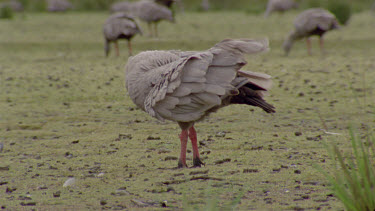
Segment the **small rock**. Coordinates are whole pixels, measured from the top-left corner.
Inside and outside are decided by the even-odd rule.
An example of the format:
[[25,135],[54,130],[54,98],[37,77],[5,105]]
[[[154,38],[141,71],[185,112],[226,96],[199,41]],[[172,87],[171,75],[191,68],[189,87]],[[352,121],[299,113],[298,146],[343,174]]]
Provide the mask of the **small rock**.
[[163,159],[166,161],[173,160],[178,160],[178,158],[174,156],[167,156]]
[[20,195],[18,198],[18,200],[31,200],[33,199],[29,196],[24,196]]
[[295,132],[295,136],[301,136],[303,134],[300,132]]
[[20,205],[23,206],[36,206],[36,202],[28,202],[24,203],[26,202],[21,202]]
[[206,154],[207,155],[211,153],[211,150],[205,150],[200,153],[202,155]]
[[73,185],[76,181],[77,180],[73,177],[71,178],[70,178],[64,182],[66,183],[63,184],[63,187],[68,187]]
[[230,158],[225,158],[227,159],[218,160],[213,163],[217,165],[219,164],[222,164],[228,162],[232,161],[231,160]]
[[215,137],[225,137],[226,133],[225,131],[221,131],[217,133],[216,133]]
[[113,193],[110,195],[115,195],[119,196],[130,195],[130,194],[127,190],[126,192],[126,188],[120,188],[118,189]]
[[9,166],[0,166],[0,171],[9,171],[10,170]]
[[204,140],[200,141],[199,140],[199,145],[202,146],[206,146],[207,144],[208,143]]
[[159,140],[162,138],[158,137],[149,136],[148,135],[147,140]]
[[122,133],[118,134],[118,139],[117,137],[116,141],[125,140],[129,140],[133,138],[131,134],[120,134]]
[[73,156],[73,154],[69,152],[66,152],[65,155],[66,158],[72,158]]
[[41,185],[43,186],[39,186],[38,189],[41,190],[47,189],[49,188],[45,185]]
[[105,205],[107,204],[107,201],[105,200],[100,200],[100,205],[104,206]]
[[160,149],[158,152],[158,154],[166,153],[170,153],[171,151],[172,150],[164,149]]
[[281,168],[275,168],[274,167],[273,172],[280,172]]
[[199,170],[197,171],[193,171],[188,174],[190,175],[205,174],[206,174],[210,171],[208,170]]
[[77,140],[73,141],[70,143],[75,144],[79,143],[79,140]]
[[105,173],[102,172],[97,175],[95,176],[98,177],[103,177]]
[[260,171],[257,169],[245,169],[244,168],[243,173],[256,173]]
[[15,191],[16,190],[18,189],[14,187],[11,188],[9,187],[6,188],[6,193],[11,193]]
[[299,170],[295,170],[294,173],[297,174],[301,174],[301,171]]
[[127,207],[123,205],[119,204],[119,205],[112,206],[111,209],[114,210],[125,210]]
[[165,201],[160,202],[161,207],[167,207],[167,200],[163,200]]
[[56,197],[54,198],[60,197],[61,193],[61,191],[58,191],[53,193],[53,197]]
[[138,206],[143,207],[150,206],[146,203],[136,199],[132,199],[131,201]]

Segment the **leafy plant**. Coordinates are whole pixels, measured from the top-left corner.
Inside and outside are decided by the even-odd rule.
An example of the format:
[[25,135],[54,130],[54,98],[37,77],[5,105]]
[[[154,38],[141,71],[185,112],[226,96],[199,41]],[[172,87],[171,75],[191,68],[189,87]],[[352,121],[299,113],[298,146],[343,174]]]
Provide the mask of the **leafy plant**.
[[9,7],[7,6],[3,6],[5,7],[1,7],[0,10],[0,19],[12,19],[14,14],[13,10]]
[[329,153],[336,167],[333,176],[326,172],[322,171],[326,176],[332,186],[333,191],[335,196],[343,203],[347,210],[360,211],[371,211],[375,210],[375,161],[374,157],[375,153],[375,143],[374,138],[369,138],[365,141],[363,141],[354,134],[353,129],[350,129],[352,152],[352,157],[344,157],[336,145],[334,145]]
[[329,10],[336,16],[338,20],[341,24],[346,25],[351,16],[352,13],[351,8],[348,2],[342,1],[329,1],[327,8]]

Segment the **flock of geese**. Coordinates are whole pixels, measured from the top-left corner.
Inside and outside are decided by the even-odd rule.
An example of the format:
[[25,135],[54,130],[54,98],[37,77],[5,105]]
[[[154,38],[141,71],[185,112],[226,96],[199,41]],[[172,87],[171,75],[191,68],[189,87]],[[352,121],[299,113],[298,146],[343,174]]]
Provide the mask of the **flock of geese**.
[[[204,164],[200,158],[197,141],[197,134],[194,124],[223,107],[235,104],[243,104],[258,107],[269,113],[275,113],[275,107],[265,101],[264,97],[272,85],[271,76],[262,73],[240,70],[246,65],[245,54],[253,54],[267,51],[269,47],[268,40],[236,39],[225,39],[206,51],[189,51],[185,52],[173,50],[169,51],[145,51],[129,58],[126,67],[126,87],[131,100],[140,108],[151,116],[160,120],[170,120],[178,123],[181,130],[179,137],[181,145],[178,163],[178,168],[187,168],[186,157],[188,139],[192,142],[193,162],[193,167],[200,167]],[[283,44],[284,50],[288,54],[294,41],[303,38],[307,38],[309,44],[309,37],[317,34],[320,38],[321,50],[323,50],[323,33],[339,27],[336,17],[328,11],[320,8],[314,8],[305,11],[298,15],[294,23],[295,27]],[[297,6],[293,0],[269,0],[266,17],[273,11],[284,11]],[[142,1],[136,3],[119,3],[113,6],[112,10],[119,8],[134,11],[135,15],[142,19],[138,13]],[[125,17],[121,19],[128,21],[128,26],[132,25],[137,29],[139,28],[132,18]],[[104,26],[112,24],[113,29],[117,27],[109,20]],[[124,34],[118,35],[119,39],[126,35]],[[128,37],[136,35],[135,34],[126,34]],[[307,51],[311,54],[310,45]]]
[[[193,167],[199,167],[204,164],[201,160],[199,155],[196,130],[194,124],[221,108],[233,104],[243,104],[258,107],[269,113],[275,113],[275,107],[265,101],[264,96],[272,86],[271,76],[266,74],[241,70],[246,64],[245,55],[263,52],[269,49],[268,39],[259,40],[245,39],[225,39],[206,51],[189,51],[185,52],[176,50],[164,51],[145,51],[129,58],[126,67],[126,85],[130,98],[137,106],[150,115],[160,120],[169,120],[177,122],[181,129],[180,137],[181,149],[178,164],[179,168],[189,167],[186,162],[187,142],[191,140],[193,151]],[[110,47],[110,43],[114,43],[117,55],[119,55],[117,39],[128,39],[129,54],[133,53],[130,41],[136,34],[143,34],[135,18],[137,18],[148,23],[151,36],[157,36],[157,23],[162,20],[174,21],[173,13],[169,8],[174,0],[141,0],[134,2],[121,2],[113,4],[110,9],[113,13],[104,24],[103,29],[105,40],[105,53],[108,57]],[[320,38],[321,51],[323,48],[323,36],[326,32],[339,27],[338,21],[333,14],[323,8],[307,9],[296,17],[294,24],[295,28],[286,39],[283,45],[286,55],[290,52],[293,42],[307,37],[308,53],[311,54],[309,37],[317,34]],[[270,0],[267,6],[266,17],[275,11],[284,11],[297,6],[293,0]],[[54,3],[49,8],[54,11],[62,11],[62,7],[71,7],[66,0],[47,0]],[[207,6],[208,0],[202,2]]]
[[[106,21],[103,27],[103,32],[105,40],[104,50],[107,57],[110,51],[110,43],[114,43],[117,57],[119,54],[118,39],[126,39],[128,42],[128,50],[130,56],[132,52],[131,40],[135,35],[143,33],[136,19],[140,19],[148,24],[149,32],[149,36],[154,37],[158,36],[157,24],[162,20],[166,20],[175,23],[174,14],[171,9],[172,4],[182,0],[140,0],[130,2],[128,1],[116,2],[109,7],[112,14]],[[294,42],[299,39],[306,38],[307,48],[308,54],[311,55],[311,43],[309,37],[313,35],[318,35],[320,40],[320,46],[321,52],[324,52],[324,46],[323,35],[328,31],[339,28],[338,22],[335,16],[327,10],[320,8],[315,8],[304,11],[295,18],[294,25],[295,28],[286,39],[282,46],[286,55],[288,55]],[[264,16],[267,18],[274,12],[282,12],[299,7],[295,0],[269,0],[267,6]],[[73,5],[67,0],[45,0],[47,12],[62,12],[73,8]],[[18,0],[10,0],[0,4],[0,8],[5,7],[9,7],[15,11],[24,11],[23,5]],[[204,11],[210,8],[209,0],[202,0],[201,6]]]
[[[46,7],[47,11],[52,12],[63,12],[65,11],[73,8],[73,5],[67,0],[46,0]],[[16,0],[10,0],[0,4],[0,8],[7,7],[11,8],[13,11],[20,12],[24,11],[24,7],[22,3]]]
[[[117,54],[118,56],[118,50],[117,39],[128,39],[129,55],[132,54],[130,39],[137,34],[142,34],[142,31],[134,18],[137,18],[148,23],[150,35],[151,36],[157,37],[157,23],[162,20],[166,20],[174,22],[174,17],[172,12],[169,8],[174,1],[172,0],[165,0],[164,2],[160,0],[141,0],[134,2],[128,2],[126,1],[113,4],[110,9],[114,14],[108,18],[104,26],[104,34],[106,42],[105,49],[107,57],[108,55],[108,42],[114,42]],[[320,39],[320,48],[323,53],[324,51],[324,45],[323,36],[326,32],[339,27],[338,21],[334,15],[325,9],[319,8],[314,8],[305,11],[298,15],[294,22],[295,30],[288,36],[283,45],[284,50],[286,55],[288,55],[294,42],[295,41],[306,37],[307,42],[308,54],[311,54],[311,43],[309,37],[313,35],[318,35]],[[269,0],[265,14],[266,18],[273,12],[283,12],[298,7],[298,4],[293,0]],[[208,1],[204,0],[202,3],[202,7],[209,7]],[[122,13],[127,15],[119,15],[115,13]],[[154,29],[152,29],[152,24],[154,24]]]

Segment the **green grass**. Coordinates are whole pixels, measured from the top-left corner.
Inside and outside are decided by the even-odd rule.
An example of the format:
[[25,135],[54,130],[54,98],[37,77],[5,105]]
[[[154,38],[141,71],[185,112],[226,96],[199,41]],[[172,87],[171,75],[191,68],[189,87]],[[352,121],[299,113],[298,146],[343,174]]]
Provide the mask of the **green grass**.
[[352,148],[349,156],[345,156],[337,146],[333,144],[330,151],[331,159],[333,162],[333,167],[334,171],[329,174],[323,171],[323,172],[332,185],[332,189],[335,196],[337,196],[344,205],[347,210],[359,211],[364,210],[375,210],[375,170],[374,166],[375,162],[374,158],[375,146],[374,138],[371,134],[367,134],[362,138],[357,135],[351,127],[350,131]]
[[[280,46],[292,27],[293,18],[299,13],[295,11],[265,19],[260,15],[249,15],[242,12],[218,12],[177,14],[177,24],[160,23],[158,39],[138,36],[133,39],[134,53],[157,49],[205,50],[224,38],[256,38],[269,37],[271,50],[265,54],[247,57],[248,64],[244,69],[262,72],[272,75],[274,79],[274,86],[266,100],[277,107],[276,115],[268,115],[260,110],[238,105],[222,109],[196,125],[199,140],[206,144],[199,147],[206,166],[199,169],[175,169],[177,161],[172,159],[179,155],[178,125],[172,122],[160,123],[135,107],[126,93],[124,86],[124,66],[127,61],[126,41],[120,43],[121,56],[116,58],[112,52],[109,58],[104,58],[103,39],[101,29],[108,13],[94,13],[34,14],[26,13],[24,19],[0,20],[0,140],[4,145],[4,150],[0,154],[0,168],[9,166],[9,170],[0,170],[0,205],[10,209],[19,209],[21,203],[36,202],[36,209],[78,209],[121,208],[134,209],[139,207],[131,200],[135,199],[146,202],[149,210],[163,209],[159,203],[166,200],[169,208],[182,208],[186,202],[195,209],[204,209],[212,195],[218,198],[218,207],[226,207],[243,193],[236,210],[261,209],[344,209],[343,204],[334,197],[325,177],[313,167],[316,163],[329,173],[332,169],[323,141],[334,141],[341,150],[349,150],[351,146],[348,124],[360,125],[359,134],[363,134],[374,128],[373,114],[375,74],[375,45],[373,17],[369,12],[354,14],[349,25],[339,30],[328,33],[325,38],[327,54],[321,57],[317,40],[313,40],[313,56],[307,56],[305,42],[296,42],[289,57],[284,57]],[[64,181],[73,176],[77,179],[74,186],[63,188]],[[188,165],[192,165],[192,153],[188,153]],[[230,162],[219,164],[214,162],[229,158]],[[116,190],[126,187],[126,192],[122,195]],[[222,131],[226,132],[225,138],[215,135]],[[323,130],[342,134],[338,135],[327,134]],[[149,136],[160,138],[160,140],[149,140]],[[61,192],[60,197],[53,197],[57,191]],[[146,24],[142,24],[143,29],[147,32]]]
[[10,7],[6,6],[5,7],[1,7],[0,10],[0,19],[12,19],[14,15],[14,13],[12,9]]

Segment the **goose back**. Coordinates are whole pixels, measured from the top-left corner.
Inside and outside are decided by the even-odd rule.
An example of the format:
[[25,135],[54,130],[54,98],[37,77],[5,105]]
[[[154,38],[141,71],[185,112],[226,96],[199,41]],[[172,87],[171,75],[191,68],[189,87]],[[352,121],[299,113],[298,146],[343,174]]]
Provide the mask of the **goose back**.
[[69,9],[72,9],[73,7],[73,5],[67,0],[47,0],[47,10],[50,12],[63,12]]
[[135,10],[136,14],[137,17],[146,22],[157,22],[164,19],[169,21],[174,22],[174,18],[171,10],[164,6],[154,2],[145,0],[141,0],[143,1],[136,2],[134,3],[136,8]]
[[0,3],[0,8],[8,7],[14,11],[16,12],[20,12],[24,11],[24,8],[22,3],[16,0],[10,0],[12,1],[8,1],[6,2]]
[[250,40],[246,39],[236,40],[227,39],[217,44],[209,50],[201,52],[159,51],[147,51],[130,58],[126,66],[126,87],[130,97],[134,103],[152,116],[162,120],[166,119],[179,122],[193,122],[201,119],[219,108],[237,102],[231,101],[231,97],[240,93],[239,89],[246,84],[253,84],[262,92],[258,92],[260,99],[271,86],[269,75],[259,74],[249,72],[239,71],[246,63],[244,58],[244,54],[251,54],[268,50],[268,40]]
[[106,39],[112,41],[120,38],[124,38],[129,39],[133,36],[138,33],[142,34],[142,32],[139,26],[135,20],[130,16],[124,13],[115,13],[108,18],[103,27],[103,33]]
[[296,34],[301,37],[310,35],[313,32],[318,29],[324,32],[329,30],[334,29],[339,27],[339,24],[336,18],[333,14],[326,10],[321,8],[313,8],[305,11],[298,15],[294,22],[294,23]]

